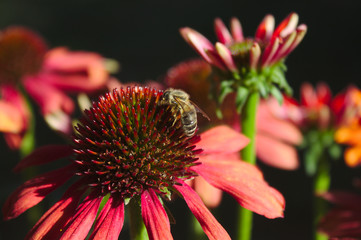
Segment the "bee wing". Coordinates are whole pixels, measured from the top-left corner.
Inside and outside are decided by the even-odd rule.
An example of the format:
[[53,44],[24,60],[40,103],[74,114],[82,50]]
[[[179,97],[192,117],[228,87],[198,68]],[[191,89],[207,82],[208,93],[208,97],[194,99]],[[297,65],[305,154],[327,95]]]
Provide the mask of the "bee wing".
[[202,114],[203,118],[204,116],[209,122],[210,120],[210,119],[208,115],[201,109],[193,102],[190,100],[189,100],[191,104],[195,107],[196,111]]

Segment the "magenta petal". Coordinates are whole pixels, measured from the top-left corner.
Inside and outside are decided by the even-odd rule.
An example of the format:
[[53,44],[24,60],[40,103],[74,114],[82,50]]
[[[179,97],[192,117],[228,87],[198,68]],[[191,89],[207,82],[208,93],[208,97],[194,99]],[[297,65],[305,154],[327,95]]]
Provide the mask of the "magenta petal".
[[243,135],[229,127],[224,125],[222,125],[213,128],[201,134],[201,142],[197,143],[197,147],[204,150],[203,154],[219,153],[223,153],[223,154],[235,152],[240,150],[244,147],[249,143],[249,139]]
[[124,204],[123,199],[119,196],[111,196],[102,210],[95,224],[94,230],[92,234],[89,239],[92,240],[101,240],[105,239],[110,240],[117,240],[122,229],[124,222]]
[[204,161],[199,165],[191,168],[195,171],[208,182],[214,186],[232,195],[240,205],[254,212],[269,218],[283,217],[283,214],[285,203],[283,196],[276,190],[268,185],[266,181],[264,181],[262,174],[256,167],[248,163],[241,161],[225,161],[216,160],[212,161]]
[[53,171],[41,175],[29,180],[22,185],[13,192],[7,200],[4,205],[2,210],[3,210],[4,219],[7,220],[14,218],[23,213],[23,212],[37,204],[44,199],[46,195],[47,195],[65,182],[74,175],[74,165],[69,165],[69,166]]
[[173,239],[170,230],[170,225],[168,217],[165,211],[154,190],[150,189],[148,191],[144,191],[141,196],[141,205],[142,217],[147,230],[148,234],[150,240],[154,240]]
[[227,28],[223,22],[220,18],[216,18],[214,22],[214,24],[215,32],[220,43],[227,45],[231,44],[233,40],[231,35]]
[[29,155],[23,159],[15,166],[14,171],[17,172],[23,170],[23,169],[31,166],[35,166],[43,164],[71,155],[73,152],[71,147],[66,145],[48,145],[37,148],[36,150],[35,150]]
[[99,206],[102,200],[102,197],[97,196],[98,194],[93,192],[93,194],[91,194],[86,198],[84,200],[79,206],[73,218],[67,225],[64,229],[65,230],[63,234],[59,240],[71,240],[86,239],[88,233],[92,226],[97,214]]
[[231,239],[227,232],[225,230],[214,217],[212,214],[204,204],[201,199],[193,189],[185,183],[179,179],[180,186],[174,184],[174,188],[182,195],[188,206],[191,211],[200,224],[205,233],[210,240],[222,240]]
[[257,134],[256,139],[257,144],[256,145],[256,149],[257,157],[265,163],[271,166],[286,170],[294,170],[298,168],[299,164],[298,157],[296,149],[292,146],[276,139],[268,136],[267,135]]
[[61,230],[72,217],[75,212],[77,206],[86,188],[83,187],[84,181],[80,180],[69,188],[64,195],[61,200],[54,204],[41,218],[31,230],[27,235],[25,239],[58,239],[62,233]]

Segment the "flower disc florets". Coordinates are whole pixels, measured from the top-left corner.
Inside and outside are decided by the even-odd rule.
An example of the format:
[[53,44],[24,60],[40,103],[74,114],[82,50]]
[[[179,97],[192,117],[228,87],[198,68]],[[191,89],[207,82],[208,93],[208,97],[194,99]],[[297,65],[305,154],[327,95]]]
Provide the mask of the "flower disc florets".
[[31,31],[21,27],[11,27],[0,33],[0,84],[16,84],[19,80],[26,75],[31,75],[37,73],[41,68],[47,48],[44,40]]
[[171,106],[158,104],[162,97],[163,92],[145,87],[129,87],[125,89],[115,90],[100,97],[98,101],[93,103],[93,108],[85,111],[85,115],[76,128],[74,136],[74,147],[76,154],[75,160],[79,167],[78,174],[88,177],[90,181],[90,186],[97,188],[104,194],[111,193],[120,193],[125,199],[141,194],[144,190],[151,189],[167,195],[169,191],[168,187],[174,185],[178,179],[187,179],[192,177],[196,174],[189,168],[197,164],[195,155],[202,150],[194,150],[194,143],[200,140],[198,135],[188,138],[184,133],[179,115],[172,113]]

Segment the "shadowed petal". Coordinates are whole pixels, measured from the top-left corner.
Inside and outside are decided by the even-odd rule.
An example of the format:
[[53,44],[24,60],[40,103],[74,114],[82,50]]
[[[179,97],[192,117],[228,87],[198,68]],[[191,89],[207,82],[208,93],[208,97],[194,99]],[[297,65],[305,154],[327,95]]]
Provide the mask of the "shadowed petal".
[[97,214],[99,206],[103,198],[98,196],[99,194],[93,192],[86,198],[84,200],[78,208],[73,218],[67,225],[64,229],[65,230],[63,234],[59,240],[75,240],[86,239],[88,233],[92,226]]
[[292,146],[276,139],[259,133],[256,137],[256,149],[257,157],[265,163],[271,166],[286,170],[294,170],[298,168],[299,164],[298,157],[296,149]]
[[154,190],[150,189],[143,192],[141,196],[141,205],[142,217],[145,225],[147,229],[148,235],[150,240],[154,240],[173,239],[170,230],[170,225],[168,217],[165,211]]
[[95,224],[94,230],[92,234],[89,239],[92,240],[101,240],[105,239],[110,240],[117,240],[122,229],[124,222],[124,204],[123,199],[119,196],[111,196],[104,207],[99,215],[97,220]]
[[22,170],[27,167],[41,165],[71,155],[73,152],[71,147],[66,145],[48,145],[40,147],[39,147],[26,157],[23,159],[15,166],[14,171],[17,172]]
[[204,204],[201,199],[193,189],[185,183],[183,181],[179,180],[180,185],[182,186],[174,185],[175,189],[180,192],[193,214],[200,224],[205,233],[210,240],[226,240],[231,239],[228,234],[225,230],[214,217]]
[[71,218],[75,212],[77,206],[82,196],[86,189],[82,186],[84,186],[84,181],[81,180],[71,186],[65,193],[61,200],[54,204],[40,219],[27,235],[25,239],[58,239],[62,233],[61,229],[62,229]]
[[283,212],[285,203],[283,196],[276,190],[268,185],[264,180],[261,172],[254,166],[248,163],[241,161],[225,161],[219,160],[209,161],[204,161],[199,165],[191,168],[208,182],[214,186],[232,195],[240,205],[254,212],[269,218],[283,217]]
[[205,151],[201,154],[222,153],[227,153],[236,152],[240,150],[248,144],[249,142],[248,138],[238,132],[227,126],[222,125],[213,128],[201,134],[201,141],[197,144],[197,148],[201,148]]
[[14,218],[23,213],[23,212],[37,204],[44,199],[46,195],[47,195],[65,182],[74,175],[74,165],[69,165],[69,166],[43,174],[32,179],[26,182],[12,193],[5,203],[3,207],[3,211],[4,219],[7,220]]
[[220,43],[227,45],[232,43],[232,37],[230,33],[227,28],[223,22],[220,18],[216,18],[214,22],[214,24],[215,32]]
[[211,185],[201,177],[196,177],[194,180],[194,189],[198,194],[207,207],[212,208],[216,207],[220,204],[222,197],[222,192],[220,189],[216,188]]

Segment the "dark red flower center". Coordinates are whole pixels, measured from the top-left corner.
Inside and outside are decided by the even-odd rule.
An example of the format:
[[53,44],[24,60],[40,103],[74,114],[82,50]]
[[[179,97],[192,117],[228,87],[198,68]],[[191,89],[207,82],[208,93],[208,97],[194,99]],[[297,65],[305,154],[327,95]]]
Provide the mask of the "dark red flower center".
[[0,33],[0,84],[16,84],[26,75],[31,75],[37,73],[41,68],[44,56],[47,50],[45,42],[36,34],[22,27],[11,27]]
[[158,104],[162,97],[163,92],[145,87],[130,87],[126,89],[114,90],[104,96],[100,97],[98,101],[93,103],[93,108],[85,111],[85,115],[77,126],[74,136],[74,147],[76,154],[75,160],[79,167],[78,174],[89,178],[90,186],[97,188],[104,194],[111,193],[119,193],[125,198],[130,198],[141,193],[145,190],[152,188],[160,193],[169,194],[169,188],[176,183],[177,179],[187,179],[192,177],[196,174],[189,169],[196,164],[196,155],[201,150],[194,150],[194,143],[200,140],[198,134],[188,139],[183,130],[180,115],[172,112],[171,106]]

